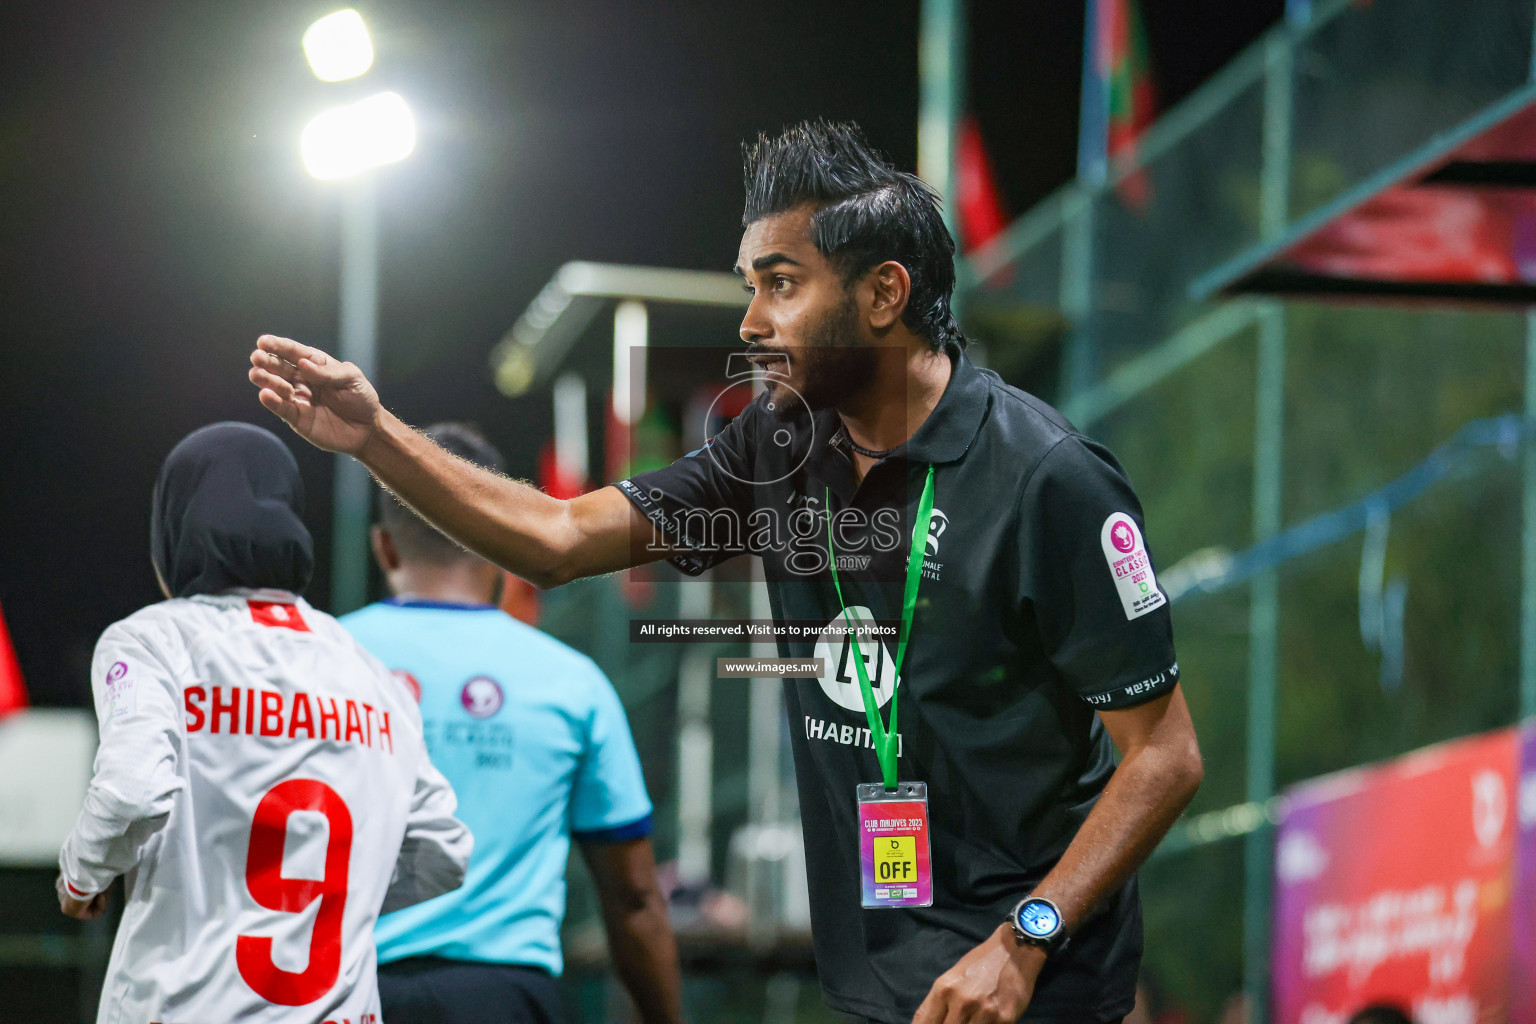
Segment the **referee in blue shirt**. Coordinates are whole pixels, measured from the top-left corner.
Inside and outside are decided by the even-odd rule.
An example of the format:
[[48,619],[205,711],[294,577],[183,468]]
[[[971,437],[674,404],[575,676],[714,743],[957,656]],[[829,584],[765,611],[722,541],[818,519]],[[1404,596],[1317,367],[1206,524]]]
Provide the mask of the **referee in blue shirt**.
[[[452,783],[459,797],[459,816],[475,834],[476,847],[461,889],[381,918],[376,929],[383,1017],[392,1024],[553,1024],[561,1019],[554,980],[563,968],[559,938],[566,900],[565,872],[572,838],[578,843],[597,884],[613,962],[646,1024],[669,1024],[680,1019],[680,982],[675,943],[656,878],[650,839],[652,809],[623,709],[610,683],[590,659],[494,607],[502,570],[457,546],[385,493],[373,537],[375,553],[395,597],[342,618],[345,627],[418,695],[431,760]],[[482,436],[461,424],[441,424],[427,431],[442,447],[477,465],[500,472],[503,459]]]

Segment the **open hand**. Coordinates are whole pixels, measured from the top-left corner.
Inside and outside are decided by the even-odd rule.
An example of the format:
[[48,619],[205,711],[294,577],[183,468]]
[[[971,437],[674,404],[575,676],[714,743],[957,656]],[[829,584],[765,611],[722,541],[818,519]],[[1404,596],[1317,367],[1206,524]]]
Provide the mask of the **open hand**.
[[250,357],[252,367],[247,376],[260,389],[259,398],[263,406],[283,419],[295,432],[318,447],[334,452],[356,455],[372,437],[382,408],[377,392],[355,364],[339,361],[322,351],[284,338],[262,335]]
[[107,909],[107,892],[105,891],[81,898],[77,898],[73,889],[65,881],[61,873],[56,879],[56,888],[61,910],[65,915],[77,920],[86,921],[100,916]]
[[1035,981],[1045,961],[1045,953],[1037,947],[1019,944],[1008,924],[1003,924],[988,938],[937,979],[913,1018],[913,1024],[1016,1024],[1026,1011],[1032,998]]

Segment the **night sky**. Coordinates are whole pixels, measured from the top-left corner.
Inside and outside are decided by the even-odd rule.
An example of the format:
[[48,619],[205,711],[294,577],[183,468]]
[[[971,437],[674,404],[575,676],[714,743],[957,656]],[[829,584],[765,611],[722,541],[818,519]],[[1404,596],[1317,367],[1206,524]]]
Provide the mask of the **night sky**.
[[[162,456],[191,429],[219,419],[244,419],[290,433],[260,407],[245,377],[247,352],[263,331],[332,347],[337,324],[338,188],[309,178],[298,161],[298,131],[319,109],[391,87],[408,98],[421,130],[416,155],[381,174],[380,391],[406,421],[474,420],[507,452],[513,474],[533,475],[536,444],[550,430],[547,393],[508,402],[491,388],[485,355],[558,266],[569,258],[727,270],[740,237],[740,140],[806,116],[856,119],[899,166],[915,167],[917,2],[637,3],[614,0],[358,2],[375,40],[376,66],[359,82],[325,85],[310,75],[298,42],[306,26],[339,3],[84,3],[7,0],[0,14],[0,596],[35,704],[88,704],[87,668],[95,639],[108,624],[157,599],[147,548],[151,484]],[[1019,214],[1074,173],[1082,1],[973,2],[970,93],[1011,214]],[[1279,17],[1283,0],[1142,0],[1158,88],[1165,104],[1180,99]],[[322,608],[328,601],[331,458],[292,438],[309,490],[308,522],[317,539],[318,575],[308,597]]]

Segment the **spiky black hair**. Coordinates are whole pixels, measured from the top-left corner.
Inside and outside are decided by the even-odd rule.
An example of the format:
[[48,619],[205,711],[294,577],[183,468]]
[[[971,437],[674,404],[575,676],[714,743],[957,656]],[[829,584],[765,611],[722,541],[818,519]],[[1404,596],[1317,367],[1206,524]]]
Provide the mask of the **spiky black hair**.
[[773,136],[764,133],[743,146],[746,199],[743,228],[767,216],[812,204],[812,241],[848,284],[881,262],[892,260],[907,268],[912,290],[902,319],[908,328],[941,350],[947,343],[967,344],[950,309],[955,282],[955,244],[941,217],[939,196],[916,175],[897,170],[868,144],[856,124],[818,119],[795,123]]

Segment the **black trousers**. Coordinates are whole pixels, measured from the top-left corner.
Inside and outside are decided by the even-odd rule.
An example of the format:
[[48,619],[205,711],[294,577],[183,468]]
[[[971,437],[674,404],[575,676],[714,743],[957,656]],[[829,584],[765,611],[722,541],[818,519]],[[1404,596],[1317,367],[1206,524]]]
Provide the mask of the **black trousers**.
[[378,978],[383,1021],[389,1024],[560,1024],[561,1018],[556,980],[545,970],[531,966],[458,961],[432,957],[415,957],[379,965]]

